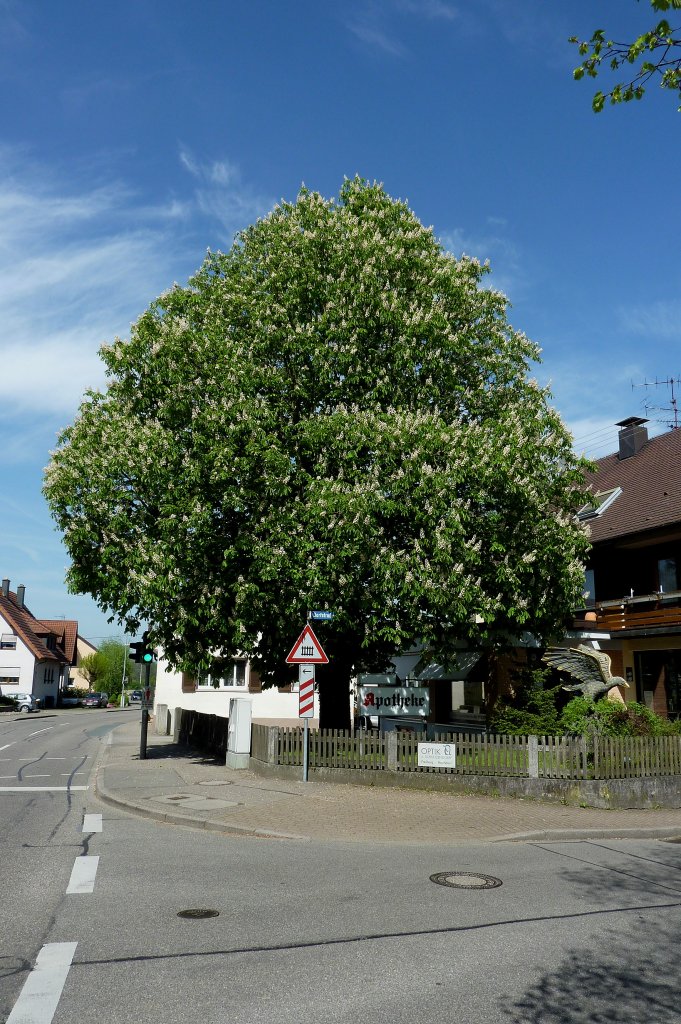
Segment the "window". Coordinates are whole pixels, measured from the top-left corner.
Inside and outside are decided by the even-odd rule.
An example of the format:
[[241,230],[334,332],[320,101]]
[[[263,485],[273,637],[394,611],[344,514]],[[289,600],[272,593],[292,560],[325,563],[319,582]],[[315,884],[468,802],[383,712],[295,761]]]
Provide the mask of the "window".
[[247,684],[247,664],[245,660],[236,659],[232,660],[220,660],[214,662],[209,672],[201,674],[196,682],[199,689],[222,689],[245,688]]
[[584,585],[585,603],[585,607],[593,607],[595,604],[595,577],[593,569],[587,569],[585,572],[585,581]]
[[596,491],[593,496],[593,500],[582,506],[577,515],[579,520],[587,520],[601,515],[622,493],[622,489],[618,486],[609,490],[603,491]]
[[670,593],[678,590],[678,582],[676,560],[672,558],[658,559],[658,591],[666,593]]
[[17,635],[10,633],[9,634],[0,634],[0,649],[11,650],[16,649],[17,641]]
[[3,667],[0,668],[0,684],[18,684],[20,677],[20,667]]
[[44,670],[44,684],[52,684],[54,681],[54,667],[46,667]]

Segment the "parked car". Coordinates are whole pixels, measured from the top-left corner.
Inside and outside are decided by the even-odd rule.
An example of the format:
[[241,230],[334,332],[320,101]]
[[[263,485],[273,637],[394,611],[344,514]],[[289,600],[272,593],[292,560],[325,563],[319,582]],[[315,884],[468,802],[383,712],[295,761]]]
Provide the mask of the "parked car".
[[17,703],[17,710],[27,713],[33,711],[40,711],[40,698],[35,698],[32,694],[20,693],[15,693],[13,694],[7,694]]
[[141,702],[144,695],[142,690],[132,690],[129,696],[129,703],[137,702]]
[[83,698],[82,705],[84,707],[106,707],[108,704],[108,694],[104,693],[90,693]]

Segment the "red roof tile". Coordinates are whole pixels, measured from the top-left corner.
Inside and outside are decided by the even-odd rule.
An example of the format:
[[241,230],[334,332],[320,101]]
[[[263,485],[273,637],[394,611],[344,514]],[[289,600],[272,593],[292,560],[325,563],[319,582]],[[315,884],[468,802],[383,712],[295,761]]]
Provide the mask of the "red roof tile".
[[41,624],[57,635],[58,641],[71,665],[76,665],[76,643],[78,632],[78,622],[74,620],[39,620]]
[[58,645],[56,650],[48,649],[45,639],[52,631],[47,626],[36,619],[25,605],[20,608],[17,604],[16,594],[10,591],[7,598],[0,591],[0,614],[17,635],[26,645],[38,661],[51,660],[66,664],[68,660],[63,649]]
[[596,472],[588,477],[587,481],[592,490],[603,492],[619,486],[623,491],[602,514],[589,520],[591,541],[596,543],[667,526],[681,524],[681,428],[651,439],[634,455],[622,460],[617,453],[598,460]]

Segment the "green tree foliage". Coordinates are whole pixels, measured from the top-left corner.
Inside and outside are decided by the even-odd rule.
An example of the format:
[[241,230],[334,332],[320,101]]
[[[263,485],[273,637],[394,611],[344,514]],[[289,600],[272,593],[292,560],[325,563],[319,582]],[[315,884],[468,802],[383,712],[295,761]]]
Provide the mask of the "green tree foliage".
[[228,253],[211,253],[187,287],[175,286],[152,304],[133,327],[129,342],[118,340],[101,351],[110,378],[107,393],[88,392],[75,423],[63,432],[46,474],[45,492],[72,560],[68,575],[72,590],[89,593],[132,632],[145,620],[173,665],[195,671],[216,655],[248,654],[267,683],[282,681],[285,657],[311,608],[333,608],[334,618],[318,631],[332,664],[318,669],[323,727],[348,725],[348,681],[352,671],[383,669],[391,654],[419,640],[443,655],[462,637],[490,645],[523,628],[549,637],[580,597],[587,540],[573,513],[582,502],[582,464],[573,454],[570,435],[529,371],[539,349],[508,323],[506,297],[481,285],[486,268],[473,259],[450,256],[403,202],[393,201],[381,187],[355,178],[330,202],[307,190],[243,232]]
[[[614,85],[609,92],[596,91],[592,101],[592,107],[595,112],[603,111],[606,101],[616,104],[642,98],[651,79],[658,80],[661,88],[672,90],[681,101],[681,26],[673,26],[664,18],[633,40],[625,41],[616,41],[607,37],[605,30],[597,29],[589,40],[581,40],[572,36],[569,41],[577,45],[582,62],[572,73],[576,80],[586,77],[596,78],[605,65],[615,72],[622,68],[631,68],[631,77]],[[681,9],[681,0],[650,0],[651,7],[657,12]]]
[[560,735],[564,732],[560,716],[561,707],[566,703],[567,696],[560,686],[552,686],[548,685],[553,675],[551,669],[526,665],[514,669],[511,674],[512,693],[504,696],[497,701],[490,717],[489,725],[493,732],[511,735]]
[[108,693],[110,697],[120,694],[122,683],[124,662],[125,664],[126,677],[129,686],[133,664],[128,658],[128,645],[113,639],[102,641],[97,653],[97,657],[101,666],[101,674],[97,684],[101,690]]
[[82,658],[79,667],[81,673],[86,680],[91,691],[102,675],[104,667],[96,652]]

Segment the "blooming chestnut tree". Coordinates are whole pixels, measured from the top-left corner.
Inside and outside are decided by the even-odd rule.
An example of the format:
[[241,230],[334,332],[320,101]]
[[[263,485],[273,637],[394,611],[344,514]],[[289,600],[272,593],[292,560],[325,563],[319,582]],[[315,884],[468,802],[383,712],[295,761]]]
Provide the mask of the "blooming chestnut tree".
[[132,328],[131,337],[101,349],[109,380],[106,393],[88,392],[73,425],[63,431],[46,473],[45,493],[70,555],[69,586],[88,594],[132,631],[146,620],[173,665],[195,671],[217,652],[248,654],[266,684],[287,682],[284,660],[311,608],[332,609],[334,617],[317,631],[331,664],[318,669],[322,727],[347,727],[349,676],[364,669],[384,669],[389,656],[418,641],[443,658],[463,639],[488,647],[525,629],[548,638],[580,598],[587,538],[574,517],[582,497],[582,464],[573,454],[570,435],[529,371],[538,348],[508,324],[506,297],[480,285],[485,269],[476,260],[449,255],[404,203],[391,199],[380,185],[347,179],[336,200],[303,189],[294,204],[284,203],[239,235],[228,253],[211,253],[186,287],[176,286],[153,303]]

